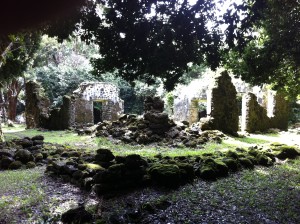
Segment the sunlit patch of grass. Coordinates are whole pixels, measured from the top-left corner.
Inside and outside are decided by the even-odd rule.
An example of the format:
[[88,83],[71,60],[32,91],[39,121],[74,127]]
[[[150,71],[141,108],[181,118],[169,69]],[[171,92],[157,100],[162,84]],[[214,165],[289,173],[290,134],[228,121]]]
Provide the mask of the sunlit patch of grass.
[[[230,200],[235,201],[235,205],[241,213],[249,213],[249,209],[255,211],[263,212],[271,220],[276,220],[280,223],[289,223],[289,220],[299,220],[300,216],[299,217],[298,209],[295,205],[300,192],[298,186],[300,186],[300,176],[299,172],[300,168],[300,160],[298,159],[271,168],[259,167],[253,171],[247,170],[242,171],[239,176],[238,183],[236,177],[232,177],[216,181],[214,184],[219,192],[222,192],[226,201],[226,195],[231,194]],[[243,201],[239,200],[243,197]],[[235,192],[233,194],[228,192]]]
[[217,150],[221,150],[234,149],[237,145],[232,144],[224,142],[220,144],[212,142],[204,144],[202,148],[191,148],[183,147],[177,148],[155,145],[156,146],[150,145],[132,145],[121,143],[115,144],[105,138],[97,138],[99,148],[103,147],[111,150],[115,155],[119,155],[124,156],[131,154],[138,154],[145,157],[153,157],[157,155],[168,156],[172,157],[179,156],[195,156],[200,155],[204,153],[211,153]]
[[16,138],[31,137],[35,136],[36,135],[43,135],[45,139],[44,141],[49,143],[53,143],[65,145],[69,145],[82,148],[92,148],[97,145],[96,144],[96,140],[90,136],[86,135],[80,136],[76,133],[72,131],[67,130],[61,131],[42,131],[34,129],[25,129],[25,126],[18,125],[18,126],[12,128],[8,127],[4,127],[3,130],[5,138],[8,141]]
[[261,144],[270,143],[270,141],[262,139],[255,138],[251,137],[250,139],[250,137],[236,138],[235,136],[234,140],[237,141],[244,143],[251,144]]
[[1,211],[0,216],[0,220],[5,220],[9,223],[13,223],[18,217],[16,213],[24,215],[28,218],[31,216],[34,211],[32,211],[32,206],[42,203],[44,199],[45,195],[39,180],[43,173],[35,169],[28,170],[6,171],[0,172],[0,209]]
[[280,135],[280,133],[266,133],[263,135],[267,136],[272,137],[279,137]]

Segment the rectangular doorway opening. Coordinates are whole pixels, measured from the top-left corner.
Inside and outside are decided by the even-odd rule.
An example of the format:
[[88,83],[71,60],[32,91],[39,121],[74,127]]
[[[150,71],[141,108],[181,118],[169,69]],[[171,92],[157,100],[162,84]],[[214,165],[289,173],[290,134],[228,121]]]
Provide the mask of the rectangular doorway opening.
[[94,101],[93,104],[93,112],[94,120],[94,124],[96,124],[103,121],[102,112],[103,114],[103,106],[102,102],[96,101]]

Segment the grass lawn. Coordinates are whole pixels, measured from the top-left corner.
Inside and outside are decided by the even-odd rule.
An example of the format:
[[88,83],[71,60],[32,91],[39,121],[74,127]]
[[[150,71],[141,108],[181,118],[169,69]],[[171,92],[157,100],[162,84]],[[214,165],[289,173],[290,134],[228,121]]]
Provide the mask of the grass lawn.
[[[254,170],[244,170],[227,178],[223,178],[213,182],[207,182],[197,179],[194,184],[184,186],[177,190],[162,193],[158,198],[145,201],[147,195],[134,199],[140,203],[154,203],[158,200],[167,200],[171,202],[170,209],[177,211],[172,215],[174,223],[181,223],[182,219],[191,220],[205,220],[209,223],[214,221],[205,216],[223,216],[224,220],[240,223],[239,217],[243,217],[251,223],[258,220],[262,217],[275,223],[297,223],[300,219],[299,213],[300,205],[300,177],[299,173],[300,159],[267,168],[259,167]],[[59,183],[50,187],[41,180],[45,178],[41,168],[10,171],[0,171],[0,223],[23,223],[33,223],[45,216],[48,218],[54,216],[56,221],[58,216],[52,212],[60,205],[64,205],[71,198],[71,203],[79,194],[74,185],[71,193],[72,185]],[[99,138],[88,136],[80,136],[71,131],[43,131],[27,129],[20,125],[13,128],[2,127],[7,140],[15,138],[31,137],[37,135],[45,136],[45,142],[62,144],[87,150],[94,150],[102,147],[111,149],[115,155],[127,155],[136,153],[146,157],[152,157],[157,155],[168,156],[193,156],[241,147],[246,147],[256,144],[268,144],[270,140],[264,139],[262,135],[240,138],[228,138],[220,144],[212,142],[208,143],[197,149],[184,147],[176,148],[165,147],[158,144],[146,146],[140,145],[133,146],[105,138]],[[122,204],[117,197],[115,200],[105,202],[108,209],[106,216],[110,212],[126,210],[127,198],[122,209]],[[60,189],[62,185],[66,187],[61,192],[53,196],[54,189]],[[62,206],[59,210],[58,215],[70,208]],[[164,216],[164,211],[159,211],[156,217]],[[182,217],[177,216],[179,206]],[[152,219],[154,223],[160,220]],[[148,193],[153,195],[153,190]]]
[[37,205],[43,204],[45,194],[42,189],[40,183],[40,178],[42,177],[43,173],[36,169],[26,169],[28,170],[6,171],[0,171],[0,208],[1,212],[0,219],[0,223],[20,223],[19,217],[24,216],[28,219],[30,219],[33,213],[32,208]]
[[4,134],[6,140],[8,141],[16,138],[31,137],[35,136],[36,135],[43,135],[45,139],[44,142],[54,143],[73,146],[76,147],[80,148],[93,149],[96,145],[97,147],[97,141],[95,138],[91,138],[91,136],[80,136],[76,133],[72,131],[67,130],[63,131],[43,131],[35,129],[25,129],[25,125],[15,125],[15,127],[10,127],[4,126],[2,127]]

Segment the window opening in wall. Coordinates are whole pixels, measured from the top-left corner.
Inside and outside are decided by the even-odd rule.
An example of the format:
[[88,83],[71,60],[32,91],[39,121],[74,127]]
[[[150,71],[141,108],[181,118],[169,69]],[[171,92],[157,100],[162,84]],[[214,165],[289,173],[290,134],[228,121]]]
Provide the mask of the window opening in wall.
[[102,102],[96,101],[94,101],[93,104],[93,112],[94,120],[94,124],[96,124],[103,121],[102,115],[103,113],[103,106]]
[[198,120],[200,120],[200,118],[202,118],[207,116],[207,102],[203,100],[204,101],[200,100],[198,103],[198,118],[199,118]]

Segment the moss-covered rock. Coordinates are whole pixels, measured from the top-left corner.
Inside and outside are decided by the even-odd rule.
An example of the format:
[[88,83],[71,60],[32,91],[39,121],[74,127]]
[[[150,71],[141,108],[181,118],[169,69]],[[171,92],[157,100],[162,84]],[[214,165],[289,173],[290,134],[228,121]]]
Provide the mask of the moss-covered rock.
[[200,168],[200,177],[206,180],[214,180],[218,177],[223,177],[228,175],[228,170],[229,172],[228,166],[220,159],[212,159],[211,158],[204,160],[204,161]]
[[126,169],[124,164],[116,164],[111,166],[106,170],[102,170],[99,172],[94,176],[94,182],[98,184],[109,183],[107,184],[113,183],[117,183],[123,181],[125,177],[125,169]]
[[177,163],[178,168],[179,166],[182,181],[185,182],[192,181],[195,177],[195,173],[194,168],[191,164],[185,163]]
[[271,158],[266,155],[262,153],[261,153],[259,154],[258,154],[256,158],[259,165],[266,166],[272,166],[273,164],[273,162]]
[[219,177],[223,177],[228,175],[228,172],[229,170],[226,164],[220,160],[214,160],[215,164],[215,168],[217,176]]
[[277,153],[276,157],[282,160],[289,158],[287,159],[293,159],[300,155],[300,152],[295,148],[297,147],[288,146],[284,145],[286,146],[281,146],[276,148]]
[[100,170],[104,170],[104,168],[97,164],[91,163],[86,163],[81,165],[83,166],[87,169],[96,170],[96,171]]
[[20,169],[22,166],[23,165],[21,161],[16,161],[12,162],[9,166],[8,169],[13,170]]
[[0,168],[4,169],[8,169],[9,165],[13,162],[14,162],[14,159],[10,157],[6,156],[3,156],[1,160],[0,161]]
[[249,147],[248,154],[249,154],[255,157],[259,154],[259,150],[255,148],[251,147],[250,149]]
[[222,159],[222,162],[226,164],[230,171],[235,172],[239,169],[239,165],[237,160],[232,158],[230,158],[226,157]]
[[233,158],[234,159],[238,159],[239,157],[238,153],[234,151],[230,150],[226,152],[226,157]]
[[37,136],[34,136],[30,139],[33,141],[38,140],[43,141],[44,140],[44,136],[40,135],[35,135]]
[[245,168],[249,169],[253,169],[254,168],[254,164],[252,163],[250,159],[246,158],[239,158],[239,161],[241,165]]
[[125,157],[124,165],[125,164],[127,168],[132,169],[136,169],[142,166],[146,167],[147,165],[148,167],[147,161],[143,159],[140,155],[134,154],[132,154]]
[[151,167],[150,166],[149,173],[150,175],[152,180],[158,184],[161,185],[169,187],[175,187],[179,186],[180,182],[180,169],[177,165],[169,164],[156,164]]
[[16,153],[14,157],[14,159],[20,161],[25,164],[30,161],[33,161],[34,159],[34,158],[31,152],[25,149],[19,149]]
[[72,178],[76,179],[77,180],[81,179],[82,177],[83,179],[84,173],[84,172],[80,170],[78,170],[72,173]]
[[26,164],[26,168],[28,168],[28,169],[36,167],[36,164],[32,161],[31,161]]
[[93,216],[90,212],[86,211],[84,207],[82,207],[84,206],[80,207],[68,210],[68,211],[62,214],[61,221],[64,223],[92,223],[93,220]]
[[201,166],[201,167],[199,171],[200,171],[199,173],[201,178],[207,180],[215,180],[217,177],[215,170],[211,165],[205,165]]
[[97,150],[97,155],[96,153],[95,160],[98,162],[109,162],[113,160],[114,160],[115,156],[113,154],[109,149],[101,148]]
[[42,153],[38,153],[34,155],[34,160],[37,162],[43,160],[44,157]]

